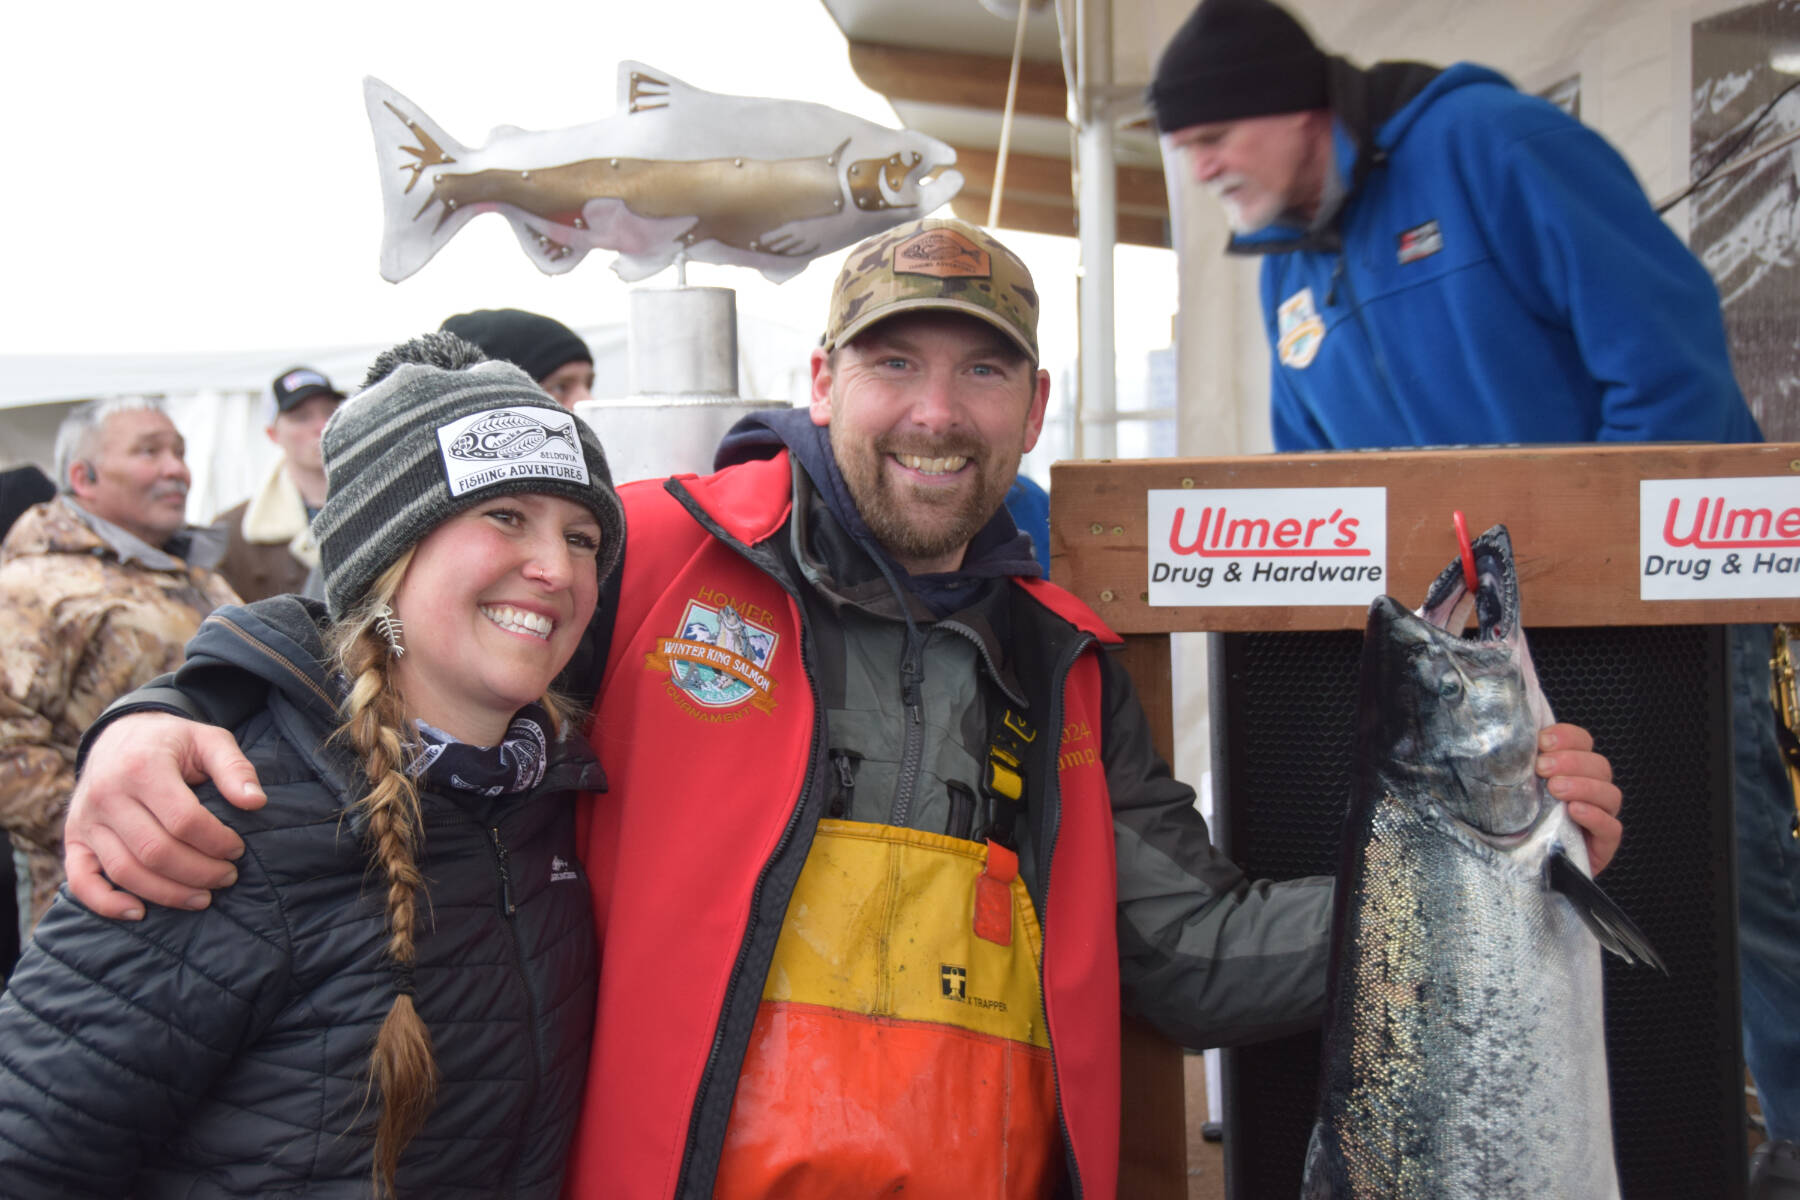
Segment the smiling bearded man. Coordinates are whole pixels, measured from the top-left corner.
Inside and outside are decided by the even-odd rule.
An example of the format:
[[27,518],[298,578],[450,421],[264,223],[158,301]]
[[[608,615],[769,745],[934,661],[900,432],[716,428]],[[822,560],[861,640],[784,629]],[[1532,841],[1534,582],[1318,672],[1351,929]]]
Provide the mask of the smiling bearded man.
[[955,223],[926,221],[875,240],[852,256],[837,286],[825,345],[813,353],[812,421],[828,428],[833,457],[856,509],[881,545],[913,574],[952,571],[961,565],[965,549],[999,509],[1024,454],[1037,442],[1048,397],[1049,373],[1038,368],[1035,340],[1036,292],[1025,265],[991,238],[976,244]]
[[1046,377],[1011,339],[958,315],[914,314],[890,318],[833,351],[815,377],[814,421],[829,423],[831,449],[854,503],[875,537],[903,565],[914,571],[954,570],[965,548],[1000,507],[1024,453],[1040,433]]

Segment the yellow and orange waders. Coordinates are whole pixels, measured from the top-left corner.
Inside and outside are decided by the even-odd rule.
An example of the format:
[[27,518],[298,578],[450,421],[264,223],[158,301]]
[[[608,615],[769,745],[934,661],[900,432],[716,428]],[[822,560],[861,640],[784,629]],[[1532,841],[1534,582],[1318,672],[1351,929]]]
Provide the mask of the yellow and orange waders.
[[1012,850],[905,828],[829,819],[821,821],[786,914],[738,1084],[714,1193],[722,1199],[781,1196],[786,1200],[884,1195],[956,1196],[960,1200],[1011,1200],[1048,1196],[1061,1164],[1053,1073],[1039,980],[1040,926]]

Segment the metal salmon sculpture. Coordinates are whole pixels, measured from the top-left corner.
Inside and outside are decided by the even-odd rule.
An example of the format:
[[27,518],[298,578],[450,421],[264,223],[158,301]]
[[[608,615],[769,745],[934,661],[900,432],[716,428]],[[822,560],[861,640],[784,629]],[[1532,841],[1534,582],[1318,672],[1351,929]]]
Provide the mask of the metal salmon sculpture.
[[[1305,1164],[1304,1200],[1602,1200],[1617,1197],[1602,1013],[1601,948],[1662,967],[1643,935],[1592,882],[1582,833],[1534,772],[1537,734],[1552,721],[1520,624],[1519,594],[1508,533],[1497,525],[1472,543],[1478,582],[1471,591],[1460,559],[1437,578],[1418,614],[1383,596],[1371,605],[1361,663],[1357,758],[1337,893],[1319,1109]],[[1475,636],[1460,635],[1471,604],[1478,622]]]
[[962,185],[951,146],[917,132],[890,129],[811,102],[712,95],[635,61],[619,64],[617,114],[591,124],[541,133],[500,126],[479,149],[455,141],[403,95],[374,78],[365,79],[365,100],[375,136],[384,207],[381,274],[394,283],[415,273],[468,221],[482,212],[500,212],[511,223],[525,253],[546,274],[566,273],[594,248],[619,251],[612,268],[624,281],[642,280],[678,258],[751,267],[778,283],[799,272],[811,259],[862,240],[892,225],[925,215],[950,199]]

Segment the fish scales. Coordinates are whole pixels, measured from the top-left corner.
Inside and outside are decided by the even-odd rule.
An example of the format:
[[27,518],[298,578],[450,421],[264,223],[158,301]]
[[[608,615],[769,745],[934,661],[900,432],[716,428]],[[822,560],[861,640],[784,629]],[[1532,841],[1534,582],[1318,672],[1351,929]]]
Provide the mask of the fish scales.
[[[1577,916],[1544,901],[1540,858],[1527,850],[1522,862],[1462,834],[1423,804],[1390,793],[1369,806],[1362,864],[1348,887],[1358,895],[1340,974],[1348,997],[1327,1036],[1346,1045],[1345,1071],[1330,1081],[1325,1118],[1338,1131],[1347,1188],[1321,1195],[1359,1197],[1603,1197],[1616,1195],[1605,1072],[1598,945]],[[1543,836],[1579,840],[1572,823],[1545,824]]]
[[[1522,633],[1509,537],[1497,526],[1474,543],[1480,586],[1470,593],[1455,563],[1440,576],[1417,615],[1384,596],[1372,605],[1363,651],[1356,766],[1338,886],[1318,1117],[1307,1153],[1305,1200],[1604,1200],[1618,1195],[1606,1074],[1600,945],[1656,961],[1631,924],[1591,885],[1582,832],[1535,776],[1536,733],[1551,721]],[[1479,637],[1458,636],[1468,605],[1477,609]],[[1595,929],[1595,921],[1631,930],[1616,939]]]

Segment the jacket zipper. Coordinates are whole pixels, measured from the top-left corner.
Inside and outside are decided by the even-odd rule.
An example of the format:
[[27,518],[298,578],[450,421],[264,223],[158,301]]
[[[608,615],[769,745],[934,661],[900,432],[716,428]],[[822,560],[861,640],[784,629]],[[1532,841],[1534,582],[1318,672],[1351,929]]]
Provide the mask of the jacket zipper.
[[214,614],[205,618],[209,622],[215,622],[255,648],[262,656],[276,662],[314,695],[322,701],[328,710],[336,712],[337,704],[328,693],[323,690],[315,680],[286,657],[281,655],[230,619]]
[[1021,709],[1029,707],[1027,699],[1017,694],[1004,680],[985,640],[967,626],[954,621],[939,622],[938,628],[948,629],[962,636],[974,646],[987,670],[988,677],[1007,698]]
[[[1073,1193],[1077,1198],[1084,1194],[1078,1166],[1063,1104],[1054,1038],[1050,1034],[1048,1010],[1048,989],[1043,970],[1050,953],[1048,919],[1050,885],[1056,842],[1060,832],[1061,795],[1057,772],[1051,770],[1046,786],[1046,816],[1050,821],[1042,858],[1044,910],[1038,914],[1043,952],[1039,966],[1040,997],[1044,1012],[1046,1040],[1049,1045],[1059,1133],[1062,1140]],[[1076,640],[1053,676],[1051,718],[1048,729],[1060,736],[1064,713],[1064,690],[1069,672],[1081,653],[1096,640],[1084,631]]]
[[911,645],[911,632],[909,628],[907,651],[901,667],[901,695],[906,712],[904,749],[889,824],[901,828],[906,827],[912,801],[917,790],[922,764],[924,741],[922,718],[922,672],[923,646]]
[[516,906],[512,892],[509,865],[509,854],[497,827],[489,827],[488,832],[495,851],[501,898],[501,913],[511,919],[516,913]]
[[[498,827],[490,825],[486,828],[494,853],[500,892],[500,912],[504,919],[513,957],[513,965],[527,1002],[527,1024],[532,1047],[530,1062],[532,1076],[528,1102],[534,1110],[542,1089],[540,1065],[544,1057],[542,1007],[532,984],[530,972],[525,969],[523,952],[515,919],[517,911],[510,874],[510,854]],[[510,1181],[509,1194],[516,1192],[515,1173],[522,1144],[515,1138],[504,1176]]]
[[855,755],[846,751],[832,751],[828,756],[836,772],[839,792],[828,808],[827,816],[834,818],[847,818],[853,809],[856,765],[861,760]]
[[1397,408],[1399,404],[1399,397],[1391,378],[1382,349],[1375,338],[1352,285],[1347,267],[1347,252],[1340,251],[1331,289],[1334,295],[1341,282],[1348,303],[1370,349],[1370,358],[1390,405]]

